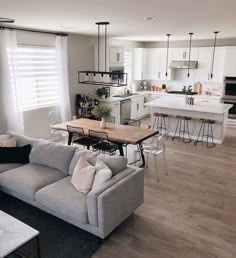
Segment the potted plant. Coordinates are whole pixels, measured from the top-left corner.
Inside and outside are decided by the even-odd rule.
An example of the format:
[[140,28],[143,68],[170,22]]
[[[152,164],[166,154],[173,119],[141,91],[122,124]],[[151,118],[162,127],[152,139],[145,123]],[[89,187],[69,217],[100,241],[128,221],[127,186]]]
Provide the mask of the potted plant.
[[96,105],[95,112],[96,117],[101,118],[100,127],[102,128],[106,128],[106,118],[110,117],[111,115],[112,110],[111,108],[106,106],[102,106],[98,105],[97,107]]
[[105,98],[107,94],[105,87],[101,87],[103,88],[98,88],[96,92],[97,95],[101,98]]

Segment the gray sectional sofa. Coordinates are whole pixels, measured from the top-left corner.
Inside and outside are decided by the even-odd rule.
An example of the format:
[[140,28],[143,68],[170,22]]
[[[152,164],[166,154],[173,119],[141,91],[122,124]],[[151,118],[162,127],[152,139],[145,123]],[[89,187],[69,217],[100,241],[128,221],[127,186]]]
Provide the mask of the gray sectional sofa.
[[[123,221],[129,216],[143,203],[144,189],[144,178],[143,169],[127,166],[127,159],[124,157],[103,155],[99,155],[84,149],[46,141],[33,139],[10,132],[10,136],[15,137],[17,141],[17,146],[22,146],[27,144],[31,144],[32,148],[30,155],[30,163],[25,165],[19,164],[0,164],[0,190],[41,209],[97,236],[104,238],[109,234]],[[86,195],[76,190],[71,183],[71,176],[76,165],[79,159],[83,154],[93,166],[97,159],[102,159],[111,169],[113,174],[112,178],[101,186],[94,189]]]

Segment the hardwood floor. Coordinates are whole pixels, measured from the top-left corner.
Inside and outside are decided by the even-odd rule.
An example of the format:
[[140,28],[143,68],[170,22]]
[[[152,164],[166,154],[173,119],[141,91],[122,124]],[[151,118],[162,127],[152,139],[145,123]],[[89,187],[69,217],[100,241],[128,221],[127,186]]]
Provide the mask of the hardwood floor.
[[[182,258],[236,258],[236,129],[230,128],[227,131],[227,136],[223,144],[210,149],[200,145],[196,146],[191,143],[185,144],[178,139],[173,142],[170,138],[167,142],[167,158],[168,176],[160,173],[160,182],[156,182],[156,169],[151,159],[149,168],[145,172],[145,202],[139,209],[108,237],[104,244],[95,254],[93,258],[114,257],[131,258],[146,257],[171,258],[175,257]],[[145,127],[149,120],[145,119],[142,123]],[[161,172],[162,172],[162,161],[160,158],[159,162]]]

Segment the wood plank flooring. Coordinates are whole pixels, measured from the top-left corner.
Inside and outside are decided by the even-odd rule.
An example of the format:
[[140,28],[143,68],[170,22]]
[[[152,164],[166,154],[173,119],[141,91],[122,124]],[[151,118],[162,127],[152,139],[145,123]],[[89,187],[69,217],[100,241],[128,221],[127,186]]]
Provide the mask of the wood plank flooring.
[[[159,160],[160,168],[160,182],[156,182],[156,169],[155,164],[151,158],[149,167],[145,172],[145,202],[139,209],[110,235],[103,246],[99,249],[93,257],[96,258],[111,257],[134,258],[144,257],[171,258],[175,257],[182,258],[236,258],[236,129],[230,128],[227,131],[227,136],[223,144],[210,149],[200,145],[195,147],[193,143],[185,144],[178,139],[173,142],[170,138],[167,142],[167,158],[168,176],[164,175],[162,168],[162,159]],[[142,124],[144,128],[149,121],[145,119]]]

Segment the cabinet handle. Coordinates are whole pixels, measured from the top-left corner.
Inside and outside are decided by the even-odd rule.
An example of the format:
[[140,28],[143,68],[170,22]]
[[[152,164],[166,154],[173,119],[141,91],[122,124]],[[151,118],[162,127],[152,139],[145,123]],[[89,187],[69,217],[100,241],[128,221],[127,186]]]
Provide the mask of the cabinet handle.
[[120,53],[117,53],[116,57],[117,56],[116,60],[117,59],[116,61],[119,62],[120,60]]
[[161,76],[161,72],[158,72],[158,78],[162,77]]
[[183,59],[186,59],[186,51],[184,51],[183,54]]
[[139,110],[139,104],[137,104],[137,110]]

